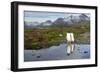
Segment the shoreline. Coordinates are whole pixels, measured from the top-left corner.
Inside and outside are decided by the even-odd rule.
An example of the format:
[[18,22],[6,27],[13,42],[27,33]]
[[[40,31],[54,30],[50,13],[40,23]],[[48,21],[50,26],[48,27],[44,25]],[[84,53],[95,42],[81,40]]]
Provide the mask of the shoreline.
[[[58,46],[62,44],[66,44],[67,43],[62,43],[58,45],[53,45],[49,47],[41,48],[35,48],[37,49],[33,48],[29,48],[25,49],[24,47],[24,50],[36,50],[45,49],[49,48],[53,46]],[[90,43],[83,42],[85,43],[79,42],[75,42],[71,44],[77,44],[81,45],[81,44],[85,45],[89,45]]]

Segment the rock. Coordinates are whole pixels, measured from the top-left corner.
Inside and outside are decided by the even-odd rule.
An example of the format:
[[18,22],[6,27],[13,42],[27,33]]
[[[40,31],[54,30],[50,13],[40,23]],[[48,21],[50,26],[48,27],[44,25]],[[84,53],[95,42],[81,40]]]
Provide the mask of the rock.
[[84,51],[84,53],[88,53],[88,51]]
[[40,56],[40,55],[36,57],[38,58],[42,57]]
[[67,55],[69,56],[71,54],[68,53]]

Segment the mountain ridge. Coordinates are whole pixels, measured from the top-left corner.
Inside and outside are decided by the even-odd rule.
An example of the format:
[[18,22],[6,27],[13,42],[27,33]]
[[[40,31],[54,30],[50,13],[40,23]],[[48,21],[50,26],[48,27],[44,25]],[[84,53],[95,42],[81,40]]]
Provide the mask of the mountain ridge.
[[90,17],[84,14],[81,14],[78,16],[71,15],[65,18],[63,17],[57,18],[55,21],[47,20],[44,22],[39,23],[38,21],[34,22],[28,22],[24,21],[24,27],[27,28],[37,28],[46,27],[53,26],[51,27],[56,26],[71,26],[82,22],[86,23],[84,22],[90,22]]

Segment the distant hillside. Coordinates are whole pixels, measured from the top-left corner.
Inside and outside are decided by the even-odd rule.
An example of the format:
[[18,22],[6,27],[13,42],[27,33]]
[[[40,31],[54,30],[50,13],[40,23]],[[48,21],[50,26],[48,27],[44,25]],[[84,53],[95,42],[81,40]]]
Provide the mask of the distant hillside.
[[90,17],[88,17],[88,16],[84,14],[81,14],[78,16],[71,15],[65,18],[58,18],[54,21],[53,22],[50,20],[48,20],[44,22],[39,23],[38,21],[34,22],[28,22],[24,21],[24,27],[27,28],[33,28],[31,29],[35,28],[39,28],[50,27],[59,27],[72,26],[82,25],[86,24],[90,22]]

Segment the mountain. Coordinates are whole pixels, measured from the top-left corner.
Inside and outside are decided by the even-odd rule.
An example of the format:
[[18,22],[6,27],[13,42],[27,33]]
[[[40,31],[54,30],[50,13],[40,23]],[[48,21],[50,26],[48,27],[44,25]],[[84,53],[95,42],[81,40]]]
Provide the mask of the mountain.
[[79,22],[80,20],[79,16],[71,16],[73,15],[70,16],[66,18],[64,18],[64,21],[68,23],[69,24],[71,24]]
[[80,16],[70,15],[69,17],[65,18],[64,17],[64,21],[68,23],[69,24],[74,24],[79,22],[86,21],[90,20],[90,19],[87,15],[83,14],[78,15]]
[[76,24],[79,23],[83,22],[84,23],[88,21],[89,22],[90,21],[90,17],[85,14],[81,14],[79,15],[71,15],[65,18],[61,17],[63,18],[58,18],[54,21],[53,22],[50,20],[48,20],[44,22],[38,23],[40,22],[24,22],[25,26],[24,24],[25,28],[38,28],[45,27],[54,26],[58,27],[59,25],[59,27],[64,26],[71,26]]
[[81,14],[77,16],[75,15],[71,15],[65,18],[59,18],[54,21],[52,25],[53,26],[71,26],[76,24],[79,23],[84,22],[82,23],[90,21],[90,19],[87,15],[83,14]]
[[53,23],[52,26],[58,26],[67,25],[67,23],[68,22],[64,21],[64,18],[60,18],[56,19]]
[[89,21],[90,19],[90,17],[86,16],[88,15],[82,14],[79,16],[81,22],[82,21]]
[[24,22],[24,27],[27,28],[34,28],[38,25],[40,25],[40,23],[38,22]]
[[47,20],[47,21],[40,23],[40,25],[45,26],[49,26],[53,23],[52,22],[51,20]]

